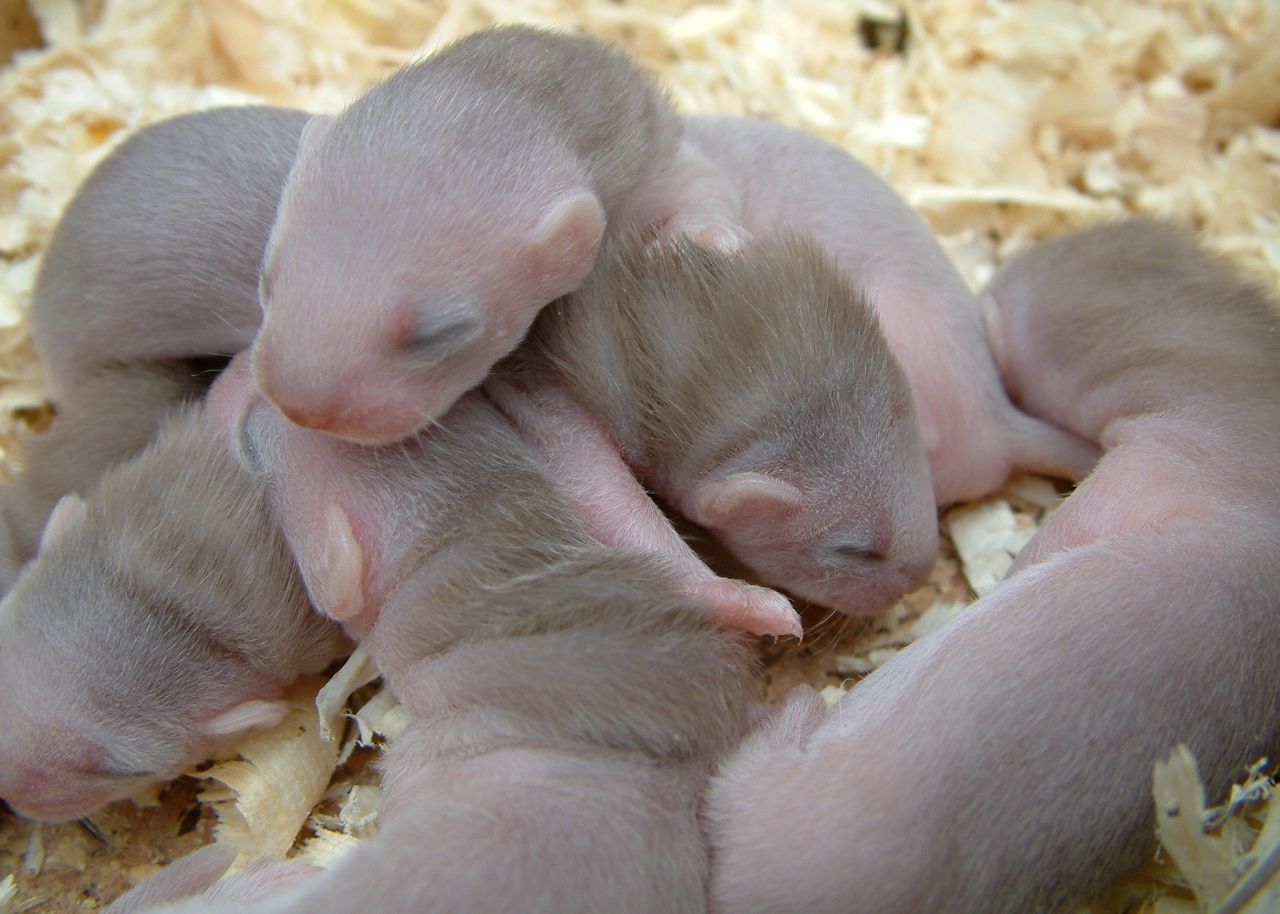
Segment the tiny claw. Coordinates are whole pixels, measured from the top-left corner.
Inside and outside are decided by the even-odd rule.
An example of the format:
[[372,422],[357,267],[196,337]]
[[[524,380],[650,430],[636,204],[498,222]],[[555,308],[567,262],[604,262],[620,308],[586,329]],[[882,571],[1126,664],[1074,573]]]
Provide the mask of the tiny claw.
[[791,636],[802,639],[803,630],[799,615],[786,597],[768,588],[721,578],[698,583],[695,587],[696,595],[706,602],[710,614],[714,620],[729,627],[743,630],[754,635]]

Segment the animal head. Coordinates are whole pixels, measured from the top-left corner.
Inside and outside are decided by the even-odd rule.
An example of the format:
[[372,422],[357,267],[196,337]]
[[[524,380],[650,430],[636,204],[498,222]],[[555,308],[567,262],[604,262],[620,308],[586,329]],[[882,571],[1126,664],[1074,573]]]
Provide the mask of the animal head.
[[50,517],[39,552],[0,605],[0,795],[21,815],[49,822],[81,817],[146,785],[175,777],[216,747],[282,719],[283,704],[270,700],[273,688],[266,678],[228,657],[226,650],[160,599],[143,574],[129,567],[124,555],[90,547],[94,532],[87,505],[76,496],[67,496]]
[[[649,349],[634,370],[647,401],[640,406],[655,446],[650,459],[667,467],[660,475],[679,482],[669,493],[686,516],[708,528],[768,583],[816,602],[854,613],[875,612],[922,582],[936,557],[937,525],[928,463],[906,374],[890,351],[873,307],[811,238],[782,234],[754,239],[735,257],[692,248],[660,252],[641,265],[625,260],[621,269],[594,273],[585,293],[647,301],[643,313],[618,312],[648,329],[625,349]],[[600,292],[610,282],[623,293]]]
[[[391,443],[423,427],[486,375],[491,365],[518,345],[541,306],[576,287],[591,267],[604,227],[604,212],[593,194],[573,182],[549,185],[535,171],[503,169],[502,155],[480,143],[453,145],[444,138],[467,130],[440,125],[438,133],[388,131],[386,123],[370,125],[361,108],[334,120],[316,117],[304,134],[268,246],[260,281],[264,321],[254,352],[254,373],[262,392],[295,422],[365,444]],[[363,134],[374,130],[376,144]]]
[[937,556],[937,521],[927,462],[906,382],[862,389],[856,409],[830,410],[837,398],[851,396],[855,388],[841,385],[790,405],[791,413],[763,420],[762,427],[790,427],[794,433],[763,440],[715,469],[695,485],[683,505],[688,516],[716,534],[734,554],[767,582],[801,598],[851,614],[875,613],[924,582]]

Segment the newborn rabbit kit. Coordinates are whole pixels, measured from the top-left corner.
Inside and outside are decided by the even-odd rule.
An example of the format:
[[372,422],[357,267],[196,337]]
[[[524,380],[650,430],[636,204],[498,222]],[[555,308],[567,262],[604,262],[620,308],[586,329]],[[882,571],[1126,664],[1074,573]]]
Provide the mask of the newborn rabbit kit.
[[[1174,4],[1155,14],[1139,3],[1110,3],[1073,10],[1041,5],[1003,10],[900,10],[879,5],[730,3],[682,11],[662,5],[524,3],[504,6],[502,14],[614,40],[660,77],[681,113],[754,114],[826,136],[882,174],[924,214],[973,289],[987,281],[996,262],[1067,228],[1132,211],[1175,216],[1204,229],[1205,239],[1275,281],[1280,241],[1263,215],[1278,208],[1266,75],[1252,38],[1278,26],[1262,12],[1230,14]],[[487,4],[448,4],[389,12],[296,2],[269,11],[231,4],[106,4],[97,14],[42,12],[43,47],[10,61],[0,85],[17,148],[0,150],[0,165],[13,192],[2,198],[4,302],[11,317],[4,328],[8,451],[45,399],[22,319],[39,257],[70,194],[107,149],[145,123],[210,105],[269,103],[332,113],[407,59],[499,20]],[[84,898],[105,902],[207,833],[214,815],[182,786],[165,793],[159,811],[116,806],[94,818],[105,847],[76,825],[36,828],[7,817],[0,828],[4,870],[16,873],[16,901]],[[955,553],[946,543],[928,584],[870,625],[815,628],[801,647],[767,648],[766,698],[777,699],[795,682],[839,690],[972,598]],[[1027,539],[1054,491],[1026,481],[987,501],[953,510],[945,525],[975,580],[984,561],[998,564]],[[332,835],[347,788],[336,787],[307,833]],[[1176,877],[1165,875],[1142,889],[1177,894]],[[1246,834],[1266,811],[1250,808],[1238,827]],[[1050,49],[1034,39],[1050,27],[1062,40]],[[986,554],[962,534],[984,528]],[[957,51],[977,47],[980,61]]]

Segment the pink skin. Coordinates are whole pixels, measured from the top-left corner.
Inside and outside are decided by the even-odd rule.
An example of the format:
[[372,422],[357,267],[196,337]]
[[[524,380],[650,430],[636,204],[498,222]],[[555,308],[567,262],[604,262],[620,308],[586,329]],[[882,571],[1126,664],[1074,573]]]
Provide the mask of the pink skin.
[[[314,606],[358,637],[368,632],[377,618],[378,610],[394,586],[398,566],[409,543],[411,511],[407,507],[392,509],[375,493],[351,485],[346,462],[363,448],[288,422],[274,410],[256,388],[248,351],[236,356],[212,388],[207,402],[211,420],[248,468],[270,474],[269,492],[273,508],[298,565]],[[246,424],[251,421],[270,431],[253,435],[254,440],[272,442],[268,453],[245,453]]]
[[[256,897],[273,870],[248,880],[235,878],[207,895],[161,908],[168,911],[309,912],[508,910],[571,911],[699,912],[705,909],[707,861],[696,805],[714,760],[740,739],[747,722],[754,663],[740,639],[707,624],[699,608],[673,588],[669,571],[649,556],[594,543],[497,410],[478,393],[462,398],[431,433],[389,448],[361,448],[292,426],[255,393],[242,356],[214,386],[216,425],[237,442],[242,459],[276,487],[279,520],[298,540],[326,531],[296,527],[299,497],[331,503],[329,487],[345,470],[347,491],[384,498],[384,523],[412,541],[397,544],[399,576],[381,607],[364,607],[363,621],[377,615],[363,642],[413,720],[383,763],[386,798],[378,834],[329,873]],[[294,469],[296,432],[346,449],[322,455],[332,466],[307,465],[308,477],[292,485],[278,468]],[[194,883],[185,869],[147,889],[153,899],[173,898]]]
[[701,116],[686,120],[687,140],[737,184],[743,201],[743,222],[751,232],[775,231],[783,225],[813,233],[875,306],[891,348],[907,373],[929,459],[936,503],[942,505],[977,497],[996,490],[1015,468],[1077,479],[1087,474],[1099,456],[1096,447],[1013,408],[1004,392],[985,342],[979,304],[919,216],[879,177],[833,144],[799,131],[753,119]]
[[1211,794],[1217,797],[1243,765],[1275,750],[1278,735],[1273,700],[1241,700],[1274,689],[1280,666],[1272,646],[1280,633],[1274,595],[1280,582],[1264,544],[1275,540],[1277,527],[1227,515],[1213,520],[1175,523],[1157,531],[1140,530],[1060,553],[1018,574],[951,624],[903,651],[827,713],[808,711],[819,720],[806,738],[763,734],[725,762],[708,798],[717,868],[713,873],[713,910],[729,912],[1013,912],[1050,910],[1100,891],[1153,850],[1152,767],[1181,741],[1191,746]]
[[[271,442],[266,453],[240,455],[247,464],[258,464],[270,477],[273,503],[315,605],[357,637],[367,633],[376,621],[380,608],[398,583],[423,521],[412,508],[414,493],[396,490],[393,478],[352,474],[352,463],[368,460],[362,447],[286,422],[255,388],[246,353],[236,357],[215,384],[208,403],[215,422],[238,447],[249,428],[252,440]],[[757,634],[800,635],[799,620],[786,598],[770,590],[715,576],[677,535],[589,421],[553,387],[530,395],[499,383],[503,402],[540,427],[534,436],[571,435],[576,453],[590,449],[589,469],[573,477],[573,506],[587,522],[590,533],[602,542],[652,554],[669,564],[687,593],[698,598],[717,622]],[[543,400],[536,411],[528,406],[531,395]],[[599,492],[587,484],[606,479]]]
[[587,524],[592,535],[607,545],[627,546],[667,558],[688,593],[704,600],[712,617],[721,623],[759,635],[802,637],[800,619],[788,600],[776,591],[716,576],[678,534],[624,464],[615,444],[596,420],[584,411],[557,382],[528,379],[523,385],[510,378],[495,375],[484,388],[520,430],[527,443],[539,454]]
[[[288,890],[303,880],[320,875],[320,867],[293,861],[267,860],[257,861],[209,888],[234,862],[237,853],[228,846],[215,844],[203,847],[168,865],[161,872],[130,890],[103,909],[103,914],[135,914],[164,911],[244,912],[251,903],[270,904],[267,900]],[[174,901],[210,889],[197,900]]]
[[1101,890],[1153,849],[1152,767],[1180,742],[1190,746],[1211,796],[1219,796],[1245,764],[1280,747],[1275,683],[1280,681],[1280,573],[1273,556],[1280,529],[1280,487],[1274,465],[1280,449],[1280,324],[1265,291],[1250,286],[1166,225],[1134,221],[1081,232],[1031,250],[1000,272],[988,292],[990,332],[1004,382],[1026,408],[1107,448],[1099,465],[1029,544],[1011,577],[954,622],[907,648],[826,713],[811,694],[799,693],[724,764],[707,800],[715,850],[713,909],[726,911],[1009,912],[1056,909]]
[[[295,181],[286,188],[281,220],[268,252],[263,277],[264,324],[254,349],[254,374],[262,391],[295,423],[366,445],[392,443],[422,428],[486,375],[492,365],[518,343],[542,305],[576,286],[589,269],[604,222],[600,213],[568,212],[574,224],[540,228],[538,214],[507,216],[500,225],[488,225],[491,213],[477,213],[469,225],[456,216],[446,237],[422,240],[437,261],[393,242],[393,233],[420,237],[422,230],[383,224],[383,215],[396,203],[378,199],[372,186],[361,193],[368,210],[349,205],[342,220],[307,215]],[[322,290],[357,272],[349,260],[356,257],[373,276],[357,302],[328,305],[334,294]],[[489,246],[512,254],[493,275],[455,269]],[[307,226],[304,239],[295,242],[287,226],[296,222]],[[352,239],[370,239],[370,252],[353,250]],[[314,361],[322,353],[329,366],[321,373]],[[444,313],[449,302],[459,302],[456,315]],[[574,238],[547,237],[548,232]]]
[[253,358],[259,388],[294,422],[364,444],[389,444],[427,426],[519,343],[540,308],[582,283],[606,228],[665,226],[732,249],[742,238],[735,222],[727,222],[732,195],[694,153],[681,150],[680,122],[650,77],[618,51],[594,39],[517,26],[482,31],[398,72],[362,96],[337,118],[316,117],[308,126],[289,177],[264,261],[261,296],[265,318]]

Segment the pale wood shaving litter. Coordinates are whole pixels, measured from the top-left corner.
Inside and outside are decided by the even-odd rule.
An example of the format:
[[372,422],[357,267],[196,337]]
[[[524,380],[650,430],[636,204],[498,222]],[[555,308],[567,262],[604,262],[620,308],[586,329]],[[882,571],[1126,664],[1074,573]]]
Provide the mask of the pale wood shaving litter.
[[[42,0],[29,10],[21,0],[0,0],[4,52],[43,40],[46,48],[19,52],[0,73],[0,452],[4,457],[45,405],[42,380],[24,328],[39,259],[63,206],[88,171],[131,131],[182,111],[262,101],[331,112],[406,59],[497,21],[577,28],[618,42],[657,72],[683,110],[767,116],[832,138],[885,175],[928,218],[969,283],[981,285],[999,261],[1043,236],[1128,211],[1174,216],[1200,228],[1210,243],[1275,283],[1280,271],[1280,4],[1277,0],[1091,0],[1079,4],[1057,0],[724,0],[713,2],[566,0]],[[107,826],[92,838],[74,824],[41,829],[6,818],[0,831],[0,867],[14,871],[39,856],[38,874],[10,873],[0,884],[0,913],[39,907],[83,911],[124,886],[103,875],[126,860],[127,884],[207,838],[210,821],[179,784],[162,795],[160,808],[140,814],[124,803],[93,819]],[[263,736],[242,751],[249,761],[204,772],[239,785],[239,813],[226,806],[222,836],[235,816],[259,829],[234,840],[284,851],[317,800],[326,808],[311,817],[301,855],[321,863],[348,849],[376,816],[378,794],[368,771],[347,761],[402,730],[405,716],[383,690],[355,711],[353,734],[341,744],[321,740],[310,694],[276,735],[308,731],[307,781],[282,821],[269,828],[248,797],[268,797],[287,766]],[[1161,772],[1156,795],[1184,812],[1161,818],[1167,857],[1144,867],[1088,911],[1206,912],[1250,862],[1280,852],[1280,815],[1256,776],[1210,835],[1200,826],[1203,803],[1193,761],[1177,755]],[[911,640],[941,624],[972,599],[954,551],[946,545],[928,585],[865,626],[819,625],[800,649],[771,649],[766,691],[775,698],[793,683],[810,682],[832,699]],[[1021,479],[984,505],[951,512],[948,528],[954,535],[966,516],[997,517],[995,532],[957,543],[975,587],[986,587],[1012,548],[1058,499],[1052,485]],[[1280,880],[1239,910],[1259,912],[1280,909]],[[325,790],[328,773],[339,759],[344,779]],[[327,721],[338,727],[340,709],[326,697]]]

